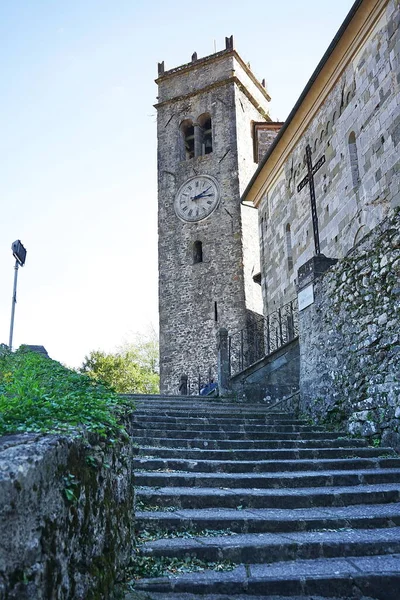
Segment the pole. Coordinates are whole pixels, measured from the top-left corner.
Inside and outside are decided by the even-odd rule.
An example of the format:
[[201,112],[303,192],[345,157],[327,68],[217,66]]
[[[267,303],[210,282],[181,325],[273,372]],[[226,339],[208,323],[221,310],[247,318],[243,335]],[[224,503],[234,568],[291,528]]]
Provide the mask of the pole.
[[14,284],[13,291],[12,304],[11,319],[10,330],[9,345],[9,349],[12,350],[13,333],[14,325],[15,307],[17,300],[17,284],[19,264],[17,259],[15,265]]

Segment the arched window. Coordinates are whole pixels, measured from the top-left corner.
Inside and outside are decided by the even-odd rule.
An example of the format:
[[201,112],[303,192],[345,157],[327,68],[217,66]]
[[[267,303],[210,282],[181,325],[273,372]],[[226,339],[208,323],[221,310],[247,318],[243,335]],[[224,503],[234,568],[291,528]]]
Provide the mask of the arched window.
[[185,159],[188,160],[195,156],[195,133],[193,123],[191,120],[187,119],[182,122],[180,126],[182,136],[183,140],[184,148]]
[[287,259],[288,269],[291,270],[293,269],[293,256],[292,249],[291,230],[289,222],[286,226],[285,233],[286,237]]
[[212,126],[211,117],[209,113],[205,113],[197,119],[198,125],[198,151],[196,150],[196,156],[200,155],[201,156],[209,154],[213,151]]
[[360,183],[360,179],[358,157],[356,139],[355,133],[351,132],[348,140],[349,148],[350,164],[351,172],[353,187],[358,187]]
[[202,243],[201,241],[195,241],[193,245],[193,264],[195,264],[203,262],[203,258]]

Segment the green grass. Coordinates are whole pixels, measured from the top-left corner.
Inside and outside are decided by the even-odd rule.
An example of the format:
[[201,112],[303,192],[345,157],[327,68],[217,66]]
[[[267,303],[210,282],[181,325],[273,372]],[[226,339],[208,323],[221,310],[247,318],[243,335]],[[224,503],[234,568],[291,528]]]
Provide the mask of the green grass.
[[129,401],[122,401],[114,391],[109,387],[63,366],[59,363],[39,354],[26,351],[22,348],[13,354],[3,347],[0,351],[0,435],[24,432],[37,432],[50,433],[75,431],[80,428],[108,438],[124,432],[120,417],[128,407]]

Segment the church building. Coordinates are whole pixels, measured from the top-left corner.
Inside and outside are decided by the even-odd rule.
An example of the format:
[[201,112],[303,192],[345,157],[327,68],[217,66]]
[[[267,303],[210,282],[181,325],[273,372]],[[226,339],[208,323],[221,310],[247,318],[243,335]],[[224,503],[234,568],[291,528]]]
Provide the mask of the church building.
[[299,271],[314,256],[341,259],[383,220],[392,209],[400,205],[400,49],[399,29],[400,9],[399,0],[356,0],[285,123],[273,123],[268,112],[269,94],[234,48],[232,38],[226,38],[226,49],[199,60],[195,53],[191,62],[170,70],[159,64],[158,89],[159,284],[161,393],[177,393],[181,375],[188,376],[191,381],[216,377],[217,349],[216,334],[222,328],[247,340],[245,332],[261,319],[279,310],[297,297]]
[[400,6],[398,0],[357,0],[326,52],[272,145],[264,156],[243,195],[242,201],[251,203],[258,208],[264,314],[268,314],[295,297],[299,270],[314,254],[341,259],[395,207],[400,205],[400,43],[399,30]]

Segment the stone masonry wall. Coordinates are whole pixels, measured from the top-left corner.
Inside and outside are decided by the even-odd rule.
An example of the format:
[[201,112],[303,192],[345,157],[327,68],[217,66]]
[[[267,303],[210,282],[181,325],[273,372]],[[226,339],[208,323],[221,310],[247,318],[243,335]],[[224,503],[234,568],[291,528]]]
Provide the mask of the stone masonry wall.
[[341,260],[314,284],[315,303],[300,312],[300,371],[301,411],[312,418],[313,422],[326,422],[336,426],[346,427],[350,433],[381,441],[400,450],[400,210],[397,209],[345,258]]
[[0,437],[0,600],[105,600],[111,598],[116,576],[126,567],[131,556],[133,536],[133,504],[132,447],[130,442],[119,438],[111,447],[96,437],[76,438],[52,435],[44,436],[23,434]]
[[[251,278],[258,269],[257,211],[240,206],[240,194],[254,171],[251,121],[262,119],[261,107],[256,108],[243,91],[251,92],[255,104],[263,102],[266,111],[268,102],[232,52],[223,52],[167,72],[158,81],[158,191],[159,275],[160,352],[160,384],[162,393],[177,393],[181,374],[187,374],[191,381],[196,381],[199,373],[203,381],[208,377],[209,369],[212,377],[216,379],[217,351],[215,340],[218,329],[223,327],[232,332],[246,327],[248,310],[262,311],[260,288]],[[182,184],[194,175],[209,175],[217,180],[221,195],[219,204],[208,217],[197,222],[184,222],[175,215],[174,202],[177,192]],[[191,119],[193,123],[206,112],[212,117],[212,153],[185,159],[182,153],[183,141],[180,126],[183,120]],[[202,244],[202,262],[193,261],[193,246],[196,241]],[[241,85],[233,77],[241,77]]]
[[287,302],[295,295],[297,270],[314,254],[314,245],[308,184],[299,193],[296,188],[306,175],[305,148],[308,143],[311,147],[313,164],[324,154],[326,160],[315,176],[315,185],[321,252],[330,257],[342,257],[384,218],[389,209],[400,205],[400,0],[390,0],[381,2],[383,10],[381,18],[377,20],[355,55],[350,57],[336,84],[322,103],[300,141],[289,155],[279,175],[259,206],[262,252],[262,280],[265,315]]

